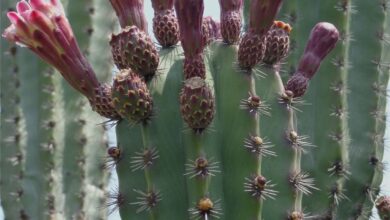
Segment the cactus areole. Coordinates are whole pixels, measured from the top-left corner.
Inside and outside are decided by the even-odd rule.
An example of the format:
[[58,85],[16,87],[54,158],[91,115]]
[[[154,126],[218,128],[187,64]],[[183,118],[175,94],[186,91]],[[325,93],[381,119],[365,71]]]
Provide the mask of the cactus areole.
[[[102,156],[102,169],[116,168],[119,183],[107,196],[107,214],[118,210],[123,220],[160,219],[225,219],[229,220],[250,219],[369,219],[371,207],[376,206],[382,219],[389,219],[389,196],[383,196],[374,204],[382,175],[383,130],[385,96],[382,91],[388,80],[388,71],[380,61],[388,58],[385,40],[372,42],[372,49],[359,42],[350,45],[349,33],[356,31],[356,38],[364,38],[348,22],[351,16],[351,1],[325,0],[312,0],[304,4],[327,7],[339,20],[328,17],[334,24],[322,19],[308,32],[302,18],[294,19],[303,3],[291,0],[282,7],[282,0],[218,0],[221,8],[220,22],[203,16],[204,0],[152,0],[155,42],[148,31],[143,0],[109,0],[122,29],[112,34],[105,44],[111,47],[110,56],[117,70],[112,83],[99,82],[94,70],[79,46],[60,0],[23,0],[16,3],[16,10],[6,13],[11,24],[1,35],[12,43],[23,45],[56,69],[73,89],[85,97],[94,111],[116,125],[118,145],[110,148]],[[77,193],[65,190],[61,193],[74,193],[80,205],[78,213],[72,213],[68,203],[54,207],[56,194],[49,194],[46,199],[51,202],[45,212],[52,219],[63,214],[80,219],[96,219],[89,216],[88,204],[83,195],[93,193],[92,186],[85,185]],[[351,52],[356,48],[362,51],[379,52],[366,63],[376,74],[356,70],[356,78],[370,77],[370,86],[347,75],[347,63],[363,63]],[[366,143],[373,148],[365,160],[356,152],[348,139],[350,131],[355,135],[361,121],[367,118],[369,130],[360,129],[362,136],[374,135]],[[347,86],[357,90],[356,84],[374,97],[357,110],[348,108],[349,103],[354,104],[356,95],[346,92]],[[36,219],[33,212],[23,208],[32,204],[17,205],[22,219]],[[381,23],[373,25],[381,28],[383,39],[390,32],[385,25],[386,13],[379,11]],[[43,129],[53,128],[58,125],[50,120]],[[290,14],[289,21],[275,20],[286,17],[278,12]],[[362,7],[372,1],[356,0]],[[80,137],[81,143],[85,144],[91,137]],[[4,214],[10,216],[7,199]],[[289,75],[285,69],[285,63],[292,67]],[[99,158],[88,158],[88,153],[82,152],[89,162]],[[69,180],[65,171],[60,181]],[[62,158],[54,162],[59,166],[63,165]],[[20,184],[22,193],[27,184]],[[305,105],[307,96],[312,103]],[[361,189],[349,190],[350,185]],[[374,68],[373,60],[379,60]],[[80,159],[80,167],[86,162]],[[351,121],[360,121],[355,126]],[[360,111],[367,111],[364,117]],[[86,121],[80,120],[81,127]]]

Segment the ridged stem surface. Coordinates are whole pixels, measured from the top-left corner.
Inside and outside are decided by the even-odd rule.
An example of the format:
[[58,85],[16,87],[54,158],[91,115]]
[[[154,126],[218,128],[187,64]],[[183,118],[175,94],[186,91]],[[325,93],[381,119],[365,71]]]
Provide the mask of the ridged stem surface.
[[[256,94],[254,79],[252,74],[239,71],[237,66],[235,66],[237,53],[237,46],[225,46],[217,43],[214,47],[214,59],[212,65],[213,75],[215,82],[218,125],[217,130],[221,136],[219,142],[223,149],[221,152],[223,180],[223,211],[225,219],[259,219],[261,215],[261,200],[250,196],[250,193],[244,191],[244,185],[246,178],[251,180],[252,176],[261,175],[261,167],[260,169],[261,157],[251,154],[244,146],[245,139],[254,136],[260,135],[259,130],[259,120],[258,115],[249,113],[249,109],[240,109],[240,104],[242,100],[248,99],[249,93]],[[248,211],[242,212],[243,208]],[[223,57],[223,59],[218,58]]]
[[[353,38],[350,51],[350,73],[348,76],[348,102],[350,111],[348,120],[351,137],[351,146],[349,152],[351,172],[351,176],[346,185],[346,195],[353,202],[342,204],[339,214],[343,218],[365,219],[370,215],[374,197],[379,191],[379,185],[382,180],[383,170],[383,166],[382,161],[384,146],[385,106],[386,87],[389,74],[387,65],[388,57],[388,38],[388,23],[386,23],[386,17],[388,13],[388,2],[377,0],[373,1],[355,0],[352,7],[357,11],[351,16],[351,31]],[[341,212],[341,210],[351,210],[347,212]]]
[[[70,219],[74,218],[83,219],[87,216],[84,211],[84,207],[86,195],[86,158],[85,149],[89,141],[89,137],[87,137],[85,131],[86,119],[83,114],[88,104],[87,99],[72,88],[65,82],[63,82],[64,97],[65,127],[65,145],[63,155],[63,171],[64,183],[63,188],[65,196],[65,216]],[[92,1],[67,1],[67,16],[73,28],[75,36],[83,53],[87,53],[90,39],[91,21],[91,13]]]
[[53,75],[53,70],[37,58],[27,51],[21,51],[18,62],[24,62],[20,67],[21,81],[21,97],[29,97],[27,98],[22,98],[21,101],[23,112],[26,118],[27,140],[25,170],[23,182],[24,194],[22,201],[28,216],[32,219],[48,219],[55,218],[59,211],[57,205],[57,201],[61,199],[57,189],[59,179],[61,175],[58,167],[62,165],[59,159],[62,144],[61,135],[62,134],[60,116],[57,114],[59,102],[56,98],[59,87],[55,83],[58,75]]
[[[84,128],[88,141],[85,147],[86,161],[86,195],[84,209],[87,216],[92,219],[107,219],[107,209],[101,208],[97,210],[96,207],[106,207],[107,200],[106,196],[107,192],[108,176],[109,170],[103,168],[104,159],[107,155],[107,138],[106,129],[113,125],[107,119],[102,117],[95,113],[91,113],[91,107],[86,105],[83,115],[86,121]],[[89,10],[91,18],[91,27],[85,26],[83,30],[91,30],[91,34],[88,47],[88,58],[93,66],[98,79],[102,82],[107,82],[111,80],[111,74],[113,66],[111,59],[110,49],[108,36],[113,33],[116,23],[116,19],[115,14],[108,1],[104,0],[93,0],[90,4]]]
[[272,71],[260,68],[261,72],[257,72],[256,86],[258,94],[264,103],[269,106],[269,110],[270,116],[263,116],[260,126],[262,133],[262,137],[268,141],[273,146],[271,149],[277,156],[267,156],[267,158],[263,163],[264,176],[269,178],[275,185],[273,189],[278,192],[274,200],[268,198],[264,203],[263,218],[285,219],[295,206],[299,204],[299,199],[296,200],[295,190],[289,181],[290,176],[293,171],[299,170],[299,167],[294,167],[299,162],[288,138],[293,125],[293,115],[291,115],[287,104],[280,98],[285,94],[283,83],[278,71]]
[[[154,134],[150,138],[149,142],[158,152],[158,157],[150,168],[150,172],[153,177],[153,185],[161,194],[162,199],[153,209],[159,219],[189,219],[186,191],[185,166],[185,150],[183,146],[182,131],[183,133],[182,121],[179,110],[179,97],[182,85],[182,60],[177,55],[181,53],[181,50],[177,48],[169,48],[160,51],[161,62],[160,63],[161,74],[155,77],[149,84],[149,89],[153,97],[155,109],[155,115],[151,118],[149,131]],[[129,164],[133,161],[132,157],[143,148],[141,131],[139,125],[131,126],[125,120],[118,124],[117,128],[118,144],[123,150],[123,159],[117,164],[117,168],[119,184],[119,193],[123,196],[125,201],[120,210],[121,219],[148,219],[149,215],[145,212],[136,213],[136,209],[140,206],[128,204],[139,202],[136,198],[138,195],[134,190],[140,190],[144,191],[146,184],[143,170],[130,171]]]
[[[1,205],[4,211],[5,219],[18,219],[24,211],[22,203],[20,201],[23,194],[22,184],[24,159],[25,141],[26,137],[24,119],[20,105],[20,97],[19,90],[20,86],[19,71],[19,64],[17,61],[18,52],[19,48],[11,45],[3,39],[1,41],[1,48],[3,48],[1,56],[1,106],[1,142],[0,165],[1,169],[0,176],[0,189]],[[5,16],[6,12],[1,11],[1,24],[0,29],[3,30],[8,24]],[[11,7],[12,1],[4,1],[4,9]]]

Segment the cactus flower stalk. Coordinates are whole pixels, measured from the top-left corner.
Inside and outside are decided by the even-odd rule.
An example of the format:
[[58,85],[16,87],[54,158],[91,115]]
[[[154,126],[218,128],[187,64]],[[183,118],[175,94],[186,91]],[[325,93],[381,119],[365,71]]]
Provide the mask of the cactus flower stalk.
[[122,28],[126,28],[126,26],[130,26],[134,25],[138,27],[139,29],[144,31],[147,32],[147,23],[146,18],[143,11],[144,5],[144,1],[142,0],[110,0],[110,2],[116,13],[119,20],[119,22]]

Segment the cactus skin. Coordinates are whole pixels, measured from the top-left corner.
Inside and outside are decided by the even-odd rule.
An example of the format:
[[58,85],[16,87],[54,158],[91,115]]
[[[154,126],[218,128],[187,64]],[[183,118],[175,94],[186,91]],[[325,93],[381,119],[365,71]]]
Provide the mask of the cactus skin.
[[[383,170],[382,160],[384,148],[384,130],[386,118],[384,114],[385,110],[386,85],[388,85],[389,69],[384,65],[389,58],[388,52],[389,48],[385,38],[381,37],[381,32],[386,36],[389,32],[389,15],[387,9],[388,3],[384,1],[374,1],[370,2],[362,1],[354,1],[353,5],[357,12],[351,16],[351,32],[354,40],[351,43],[350,56],[351,74],[349,74],[347,84],[349,90],[348,103],[350,111],[348,120],[350,132],[351,140],[349,155],[350,159],[351,176],[346,185],[347,190],[346,194],[353,203],[346,203],[342,204],[341,209],[350,210],[349,212],[339,212],[343,218],[354,218],[363,219],[371,215],[371,211],[374,199],[380,190],[379,186],[382,180]],[[370,28],[363,30],[360,28],[363,24]],[[373,17],[373,20],[367,20],[368,17]],[[353,120],[358,118],[361,119],[359,121]],[[363,10],[368,7],[370,10]],[[364,56],[358,55],[364,53]]]
[[[91,114],[88,110],[83,112],[87,123],[84,128],[86,137],[89,137],[85,150],[86,158],[86,196],[84,206],[86,216],[92,219],[98,219],[102,220],[107,219],[108,214],[107,209],[103,208],[97,211],[95,207],[105,207],[107,202],[107,190],[109,170],[103,168],[103,162],[97,158],[101,158],[105,156],[107,145],[107,136],[106,129],[112,125],[103,123],[106,119],[96,114]],[[90,38],[89,49],[89,59],[96,70],[96,73],[99,80],[107,82],[111,77],[111,72],[113,64],[111,58],[111,54],[105,52],[110,50],[108,39],[109,34],[112,33],[116,24],[116,16],[106,0],[94,0],[89,10],[92,10],[92,34]],[[106,117],[109,118],[119,118],[119,114],[114,117]]]
[[[64,109],[66,113],[65,118],[65,133],[63,167],[63,189],[65,196],[65,216],[70,219],[74,218],[78,219],[82,219],[87,217],[85,212],[84,205],[89,203],[85,200],[86,192],[86,156],[85,149],[89,140],[85,132],[85,126],[87,121],[83,112],[86,111],[87,102],[85,98],[71,88],[65,83],[63,83],[64,105]],[[69,20],[75,30],[74,34],[78,41],[81,50],[86,54],[88,53],[91,30],[91,11],[90,9],[92,2],[88,1],[78,2],[68,1],[66,9]]]
[[[23,218],[24,210],[23,204],[20,202],[23,196],[23,190],[22,186],[24,167],[25,148],[26,140],[24,116],[23,116],[20,104],[20,94],[19,63],[17,59],[19,51],[15,46],[10,45],[1,39],[1,46],[3,49],[1,56],[2,62],[1,73],[1,104],[2,108],[1,119],[1,144],[2,148],[1,152],[0,161],[1,172],[0,187],[1,204],[4,212],[7,219],[18,219]],[[1,29],[5,28],[6,24],[5,12],[2,12],[1,21]],[[9,0],[4,3],[5,8],[14,6]]]
[[[117,129],[122,157],[116,164],[119,176],[119,188],[113,191],[110,209],[115,209],[118,205],[123,219],[185,219],[201,217],[228,219],[303,219],[308,217],[304,211],[308,210],[316,218],[339,219],[368,219],[367,209],[373,205],[371,199],[360,190],[350,190],[365,184],[376,190],[381,179],[381,169],[362,173],[364,155],[353,159],[361,166],[351,168],[353,179],[346,180],[340,175],[329,176],[330,161],[341,158],[343,164],[347,162],[346,152],[355,157],[353,148],[347,152],[348,142],[346,117],[330,115],[334,103],[346,112],[348,104],[355,104],[354,115],[363,110],[356,107],[355,94],[349,95],[349,103],[346,102],[346,95],[331,90],[331,82],[345,80],[348,69],[335,66],[340,60],[328,58],[324,60],[320,70],[327,73],[314,77],[303,98],[317,105],[302,106],[296,103],[289,107],[285,102],[300,101],[291,93],[286,91],[278,72],[280,66],[274,65],[271,70],[255,67],[260,59],[244,67],[245,72],[236,65],[238,50],[237,46],[229,46],[219,43],[209,45],[210,57],[204,61],[202,53],[205,45],[201,31],[195,31],[199,39],[184,46],[185,61],[189,62],[197,55],[202,62],[203,77],[214,92],[217,111],[210,129],[200,135],[185,129],[185,123],[179,116],[180,94],[185,76],[182,76],[184,63],[182,57],[178,56],[181,48],[164,48],[159,55],[164,58],[159,67],[163,70],[161,76],[151,79],[143,88],[147,86],[153,100],[155,115],[146,122],[131,126],[127,120],[121,120]],[[330,8],[334,10],[339,1],[333,0],[326,2],[313,0],[311,13],[304,15],[312,19],[304,19],[307,23],[301,22],[297,29],[302,33],[295,35],[299,41],[296,57],[301,54],[308,31],[318,19],[332,20],[342,30],[348,30],[348,25],[343,23],[349,15],[341,12],[324,13]],[[184,175],[195,163],[189,164],[189,160],[197,161],[200,167],[205,164],[201,159],[218,162],[222,174],[216,172],[213,178],[194,179]],[[383,127],[379,111],[374,111],[371,129],[376,134],[375,149],[364,149],[375,155],[369,162],[378,167],[381,163]],[[290,175],[309,171],[316,184],[311,190],[312,194],[308,196],[303,195],[303,190],[292,183]],[[293,148],[294,140],[300,138],[301,134],[309,134],[311,141],[321,149],[310,149],[308,156]],[[345,194],[354,198],[350,201],[346,199],[340,201],[339,207],[334,205],[334,200],[328,198],[329,187],[335,184],[345,188]],[[378,74],[369,82],[387,82],[386,66],[381,61],[379,70],[370,65],[370,70]],[[331,56],[344,55],[343,59],[355,62],[361,61],[358,55],[348,57],[348,44],[338,46]],[[384,98],[377,96],[382,87],[374,86],[375,94],[374,98],[375,110],[383,108]],[[330,138],[326,130],[344,134],[337,143],[327,144]],[[298,2],[298,18],[302,17],[309,7],[306,2]],[[379,43],[375,38],[374,46],[380,45],[382,60],[386,59],[387,53],[384,49],[384,41]],[[356,91],[366,95],[356,84],[363,82],[349,77]],[[255,148],[269,140],[275,147],[262,149]],[[140,158],[147,151],[149,160],[147,165]],[[321,124],[313,121],[313,115],[318,111]],[[357,118],[350,119],[349,128],[354,127]],[[368,120],[367,111],[358,119]],[[378,55],[378,51],[372,46],[372,54]],[[274,155],[278,156],[269,160],[263,157]],[[266,72],[263,77],[257,75],[258,72]],[[297,113],[295,108],[299,108],[304,113]],[[363,176],[368,176],[362,181],[357,181]],[[317,94],[325,94],[319,100]],[[356,206],[362,212],[354,212]],[[311,76],[304,77],[306,82]],[[143,206],[143,202],[147,202],[147,206]],[[261,114],[254,114],[258,110]],[[338,149],[329,151],[333,147]],[[314,187],[321,189],[314,191]],[[337,19],[334,14],[341,18]],[[384,20],[383,16],[378,18]]]

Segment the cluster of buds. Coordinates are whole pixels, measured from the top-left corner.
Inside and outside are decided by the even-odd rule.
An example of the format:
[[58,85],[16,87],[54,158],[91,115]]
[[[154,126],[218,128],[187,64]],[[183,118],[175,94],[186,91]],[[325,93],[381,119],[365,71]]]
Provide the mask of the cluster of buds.
[[250,18],[248,31],[244,35],[240,42],[238,54],[238,58],[239,66],[243,69],[247,70],[251,70],[252,68],[263,60],[266,53],[267,40],[267,36],[268,32],[274,21],[274,19],[281,6],[282,0],[266,1],[255,0],[251,1],[250,10]]

